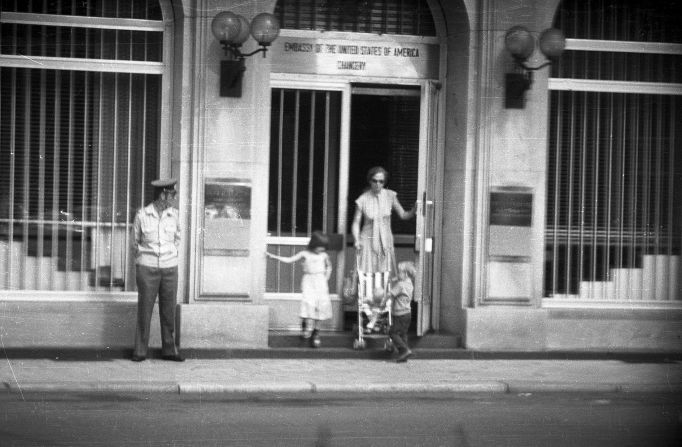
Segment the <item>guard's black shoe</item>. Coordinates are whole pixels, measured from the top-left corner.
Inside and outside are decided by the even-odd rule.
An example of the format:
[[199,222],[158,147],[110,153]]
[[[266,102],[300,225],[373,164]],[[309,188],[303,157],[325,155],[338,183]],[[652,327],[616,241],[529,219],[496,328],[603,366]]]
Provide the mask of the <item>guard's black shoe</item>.
[[147,359],[143,356],[133,355],[131,358],[132,361],[135,362],[141,362]]
[[179,354],[174,354],[176,355],[163,355],[162,358],[163,360],[179,362],[184,362],[185,360],[185,358]]

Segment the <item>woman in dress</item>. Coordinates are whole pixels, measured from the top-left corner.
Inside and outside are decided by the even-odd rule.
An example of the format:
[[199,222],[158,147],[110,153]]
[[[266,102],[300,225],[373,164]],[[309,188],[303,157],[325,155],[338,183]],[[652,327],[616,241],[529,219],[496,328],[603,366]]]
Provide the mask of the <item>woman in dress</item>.
[[391,229],[391,215],[393,210],[403,221],[415,217],[415,209],[406,212],[398,201],[396,192],[385,188],[388,178],[388,172],[382,167],[373,167],[368,172],[367,179],[370,187],[356,199],[356,208],[351,230],[355,241],[355,247],[358,253],[358,268],[365,272],[372,273],[390,271],[395,272],[395,257],[393,237]]

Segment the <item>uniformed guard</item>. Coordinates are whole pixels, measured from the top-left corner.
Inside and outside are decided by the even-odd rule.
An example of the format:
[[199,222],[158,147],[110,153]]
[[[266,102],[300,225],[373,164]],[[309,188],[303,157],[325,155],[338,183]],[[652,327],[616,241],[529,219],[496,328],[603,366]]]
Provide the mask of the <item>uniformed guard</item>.
[[137,212],[134,223],[134,245],[136,265],[136,277],[138,292],[137,320],[134,350],[132,360],[138,362],[146,359],[148,347],[151,317],[157,295],[159,299],[159,312],[161,328],[162,350],[162,359],[181,362],[185,360],[180,354],[175,341],[175,314],[178,278],[178,252],[180,240],[180,229],[177,208],[173,205],[177,192],[175,188],[177,181],[171,178],[154,180],[151,184],[154,188],[154,201]]

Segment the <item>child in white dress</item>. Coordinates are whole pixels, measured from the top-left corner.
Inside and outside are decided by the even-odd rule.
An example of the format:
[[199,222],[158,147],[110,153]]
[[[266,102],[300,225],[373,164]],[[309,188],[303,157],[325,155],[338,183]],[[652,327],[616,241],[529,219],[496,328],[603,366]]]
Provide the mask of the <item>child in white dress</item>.
[[331,262],[327,253],[328,238],[322,233],[317,231],[312,234],[307,248],[290,257],[283,257],[266,252],[266,256],[284,263],[291,263],[301,260],[303,261],[303,276],[301,282],[302,299],[300,306],[300,317],[302,321],[302,338],[309,339],[312,347],[320,347],[319,328],[320,322],[332,318],[332,308],[329,294],[328,283],[332,270]]

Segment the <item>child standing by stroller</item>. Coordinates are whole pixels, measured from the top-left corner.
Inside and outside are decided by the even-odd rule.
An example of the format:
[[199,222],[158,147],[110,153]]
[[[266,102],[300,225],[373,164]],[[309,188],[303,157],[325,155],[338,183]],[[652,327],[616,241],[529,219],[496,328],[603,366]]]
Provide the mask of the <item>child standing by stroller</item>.
[[290,257],[283,257],[266,252],[266,256],[284,263],[291,263],[301,260],[303,261],[303,276],[301,282],[302,298],[300,306],[300,317],[302,321],[302,338],[310,341],[311,347],[319,347],[321,343],[319,335],[319,322],[332,318],[332,308],[329,294],[328,283],[332,270],[331,262],[326,251],[329,239],[322,233],[317,231],[312,234],[307,248]]
[[407,334],[411,321],[411,302],[413,298],[414,287],[413,283],[416,273],[416,269],[414,263],[409,261],[403,261],[398,264],[397,271],[397,277],[391,285],[389,294],[393,301],[392,308],[392,324],[389,330],[389,334],[394,345],[397,349],[399,355],[395,361],[399,363],[406,362],[412,353],[407,344]]

